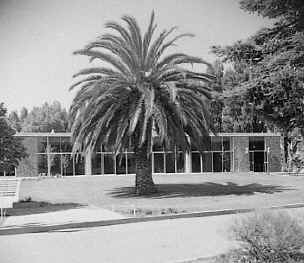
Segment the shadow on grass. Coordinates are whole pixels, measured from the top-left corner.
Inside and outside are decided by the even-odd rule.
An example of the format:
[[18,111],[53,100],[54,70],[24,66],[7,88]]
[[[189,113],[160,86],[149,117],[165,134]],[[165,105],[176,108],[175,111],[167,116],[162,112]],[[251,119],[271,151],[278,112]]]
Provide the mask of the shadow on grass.
[[[194,197],[213,196],[236,195],[252,195],[256,193],[260,193],[271,194],[288,190],[292,190],[290,188],[286,188],[281,186],[271,185],[264,185],[255,183],[246,185],[240,185],[230,182],[225,183],[227,184],[221,184],[208,182],[201,184],[157,184],[158,193],[144,197],[153,198],[164,198],[187,197]],[[115,189],[109,193],[112,197],[121,198],[138,197],[134,191],[134,187],[122,187]]]
[[45,202],[31,201],[21,202],[23,201],[16,203],[14,203],[13,208],[7,209],[7,216],[17,216],[35,214],[52,212],[65,210],[82,207],[83,205],[78,204],[74,203],[54,203],[56,204]]

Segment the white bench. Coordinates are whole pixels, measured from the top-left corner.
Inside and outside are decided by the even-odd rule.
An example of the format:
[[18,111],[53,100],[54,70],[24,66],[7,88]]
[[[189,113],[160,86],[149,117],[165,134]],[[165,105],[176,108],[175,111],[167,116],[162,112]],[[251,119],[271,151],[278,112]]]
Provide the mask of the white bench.
[[13,203],[19,201],[19,199],[20,179],[15,179],[17,178],[12,179],[2,178],[0,180],[0,201],[1,217],[1,221],[5,215],[5,209],[13,207]]

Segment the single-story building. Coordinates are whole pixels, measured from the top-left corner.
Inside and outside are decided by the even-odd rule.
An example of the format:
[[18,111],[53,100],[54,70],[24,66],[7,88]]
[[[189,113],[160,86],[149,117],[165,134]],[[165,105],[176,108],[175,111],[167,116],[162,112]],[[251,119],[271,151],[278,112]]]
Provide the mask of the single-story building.
[[[279,134],[267,133],[221,133],[216,136],[210,136],[210,140],[205,141],[204,151],[200,152],[194,146],[190,153],[183,152],[176,148],[170,150],[166,150],[160,145],[155,144],[153,147],[152,162],[152,170],[154,174],[191,173],[220,172],[281,172],[282,166],[283,153],[281,145],[281,137]],[[15,135],[21,137],[29,155],[26,159],[22,160],[18,167],[10,175],[21,177],[50,176],[99,175],[134,174],[135,170],[134,153],[130,151],[123,152],[116,156],[112,152],[101,146],[93,151],[87,152],[77,157],[72,155],[71,133],[19,133]]]

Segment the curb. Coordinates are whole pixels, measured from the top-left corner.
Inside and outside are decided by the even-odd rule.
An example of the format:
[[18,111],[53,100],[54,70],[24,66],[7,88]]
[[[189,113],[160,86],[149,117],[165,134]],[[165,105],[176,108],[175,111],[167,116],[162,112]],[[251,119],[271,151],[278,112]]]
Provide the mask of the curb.
[[94,221],[88,222],[69,223],[57,225],[45,225],[29,226],[25,226],[10,228],[0,228],[0,236],[7,235],[13,235],[35,233],[52,232],[56,232],[61,230],[74,229],[76,231],[83,228],[88,228],[106,226],[126,224],[134,223],[158,221],[174,219],[181,219],[216,216],[225,215],[247,213],[265,209],[278,210],[276,209],[300,208],[304,207],[304,203],[300,203],[296,204],[290,204],[279,206],[275,206],[263,208],[255,209],[257,208],[239,209],[229,209],[209,211],[196,212],[190,213],[185,213],[166,215],[139,217],[119,219],[109,220]]

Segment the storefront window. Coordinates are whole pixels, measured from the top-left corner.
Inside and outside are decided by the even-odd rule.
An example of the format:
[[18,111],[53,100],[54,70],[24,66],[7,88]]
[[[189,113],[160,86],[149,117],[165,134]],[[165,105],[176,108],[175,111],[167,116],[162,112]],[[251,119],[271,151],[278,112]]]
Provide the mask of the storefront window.
[[38,174],[41,176],[46,176],[48,173],[47,159],[47,155],[45,154],[39,154],[37,155],[38,167]]
[[48,156],[48,160],[50,164],[51,170],[51,175],[56,176],[60,175],[62,174],[61,167],[61,155],[59,154],[51,154]]
[[71,154],[63,154],[62,156],[61,154],[62,166],[62,175],[65,176],[72,176],[74,175],[73,158]]
[[175,172],[180,173],[184,173],[185,171],[185,156],[183,152],[177,152],[176,155],[176,161],[177,171]]
[[222,137],[214,136],[211,138],[212,144],[212,151],[222,151],[223,147],[222,149]]
[[166,173],[175,173],[175,154],[173,153],[166,153]]
[[213,172],[222,172],[222,164],[223,166],[222,160],[223,162],[222,157],[222,153],[220,152],[213,152]]
[[202,160],[203,172],[212,172],[212,152],[204,152],[202,155]]
[[116,174],[125,174],[127,173],[126,168],[126,154],[124,153],[120,154],[119,153],[116,157]]
[[84,158],[79,156],[74,158],[75,171],[75,175],[84,175],[85,173],[85,169]]
[[114,155],[112,154],[104,154],[104,174],[115,174],[114,159]]
[[192,172],[201,172],[201,162],[200,153],[192,152]]
[[231,154],[230,152],[226,152],[224,153],[223,154],[223,172],[230,172],[231,170]]
[[61,152],[66,153],[71,153],[72,151],[72,145],[70,137],[61,137]]
[[134,154],[132,153],[127,153],[127,173],[130,174],[135,174],[136,170],[136,166]]
[[101,159],[102,157],[100,153],[93,153],[92,156],[92,174],[94,175],[98,175],[102,174],[102,164]]
[[38,153],[45,153],[47,150],[47,137],[37,137],[38,145]]
[[164,154],[162,153],[154,153],[154,172],[157,173],[163,173],[164,171]]
[[230,151],[230,137],[223,137],[223,151]]
[[61,152],[60,141],[60,137],[50,137],[48,138],[49,142],[48,147],[49,145],[49,151],[53,153],[59,153]]

